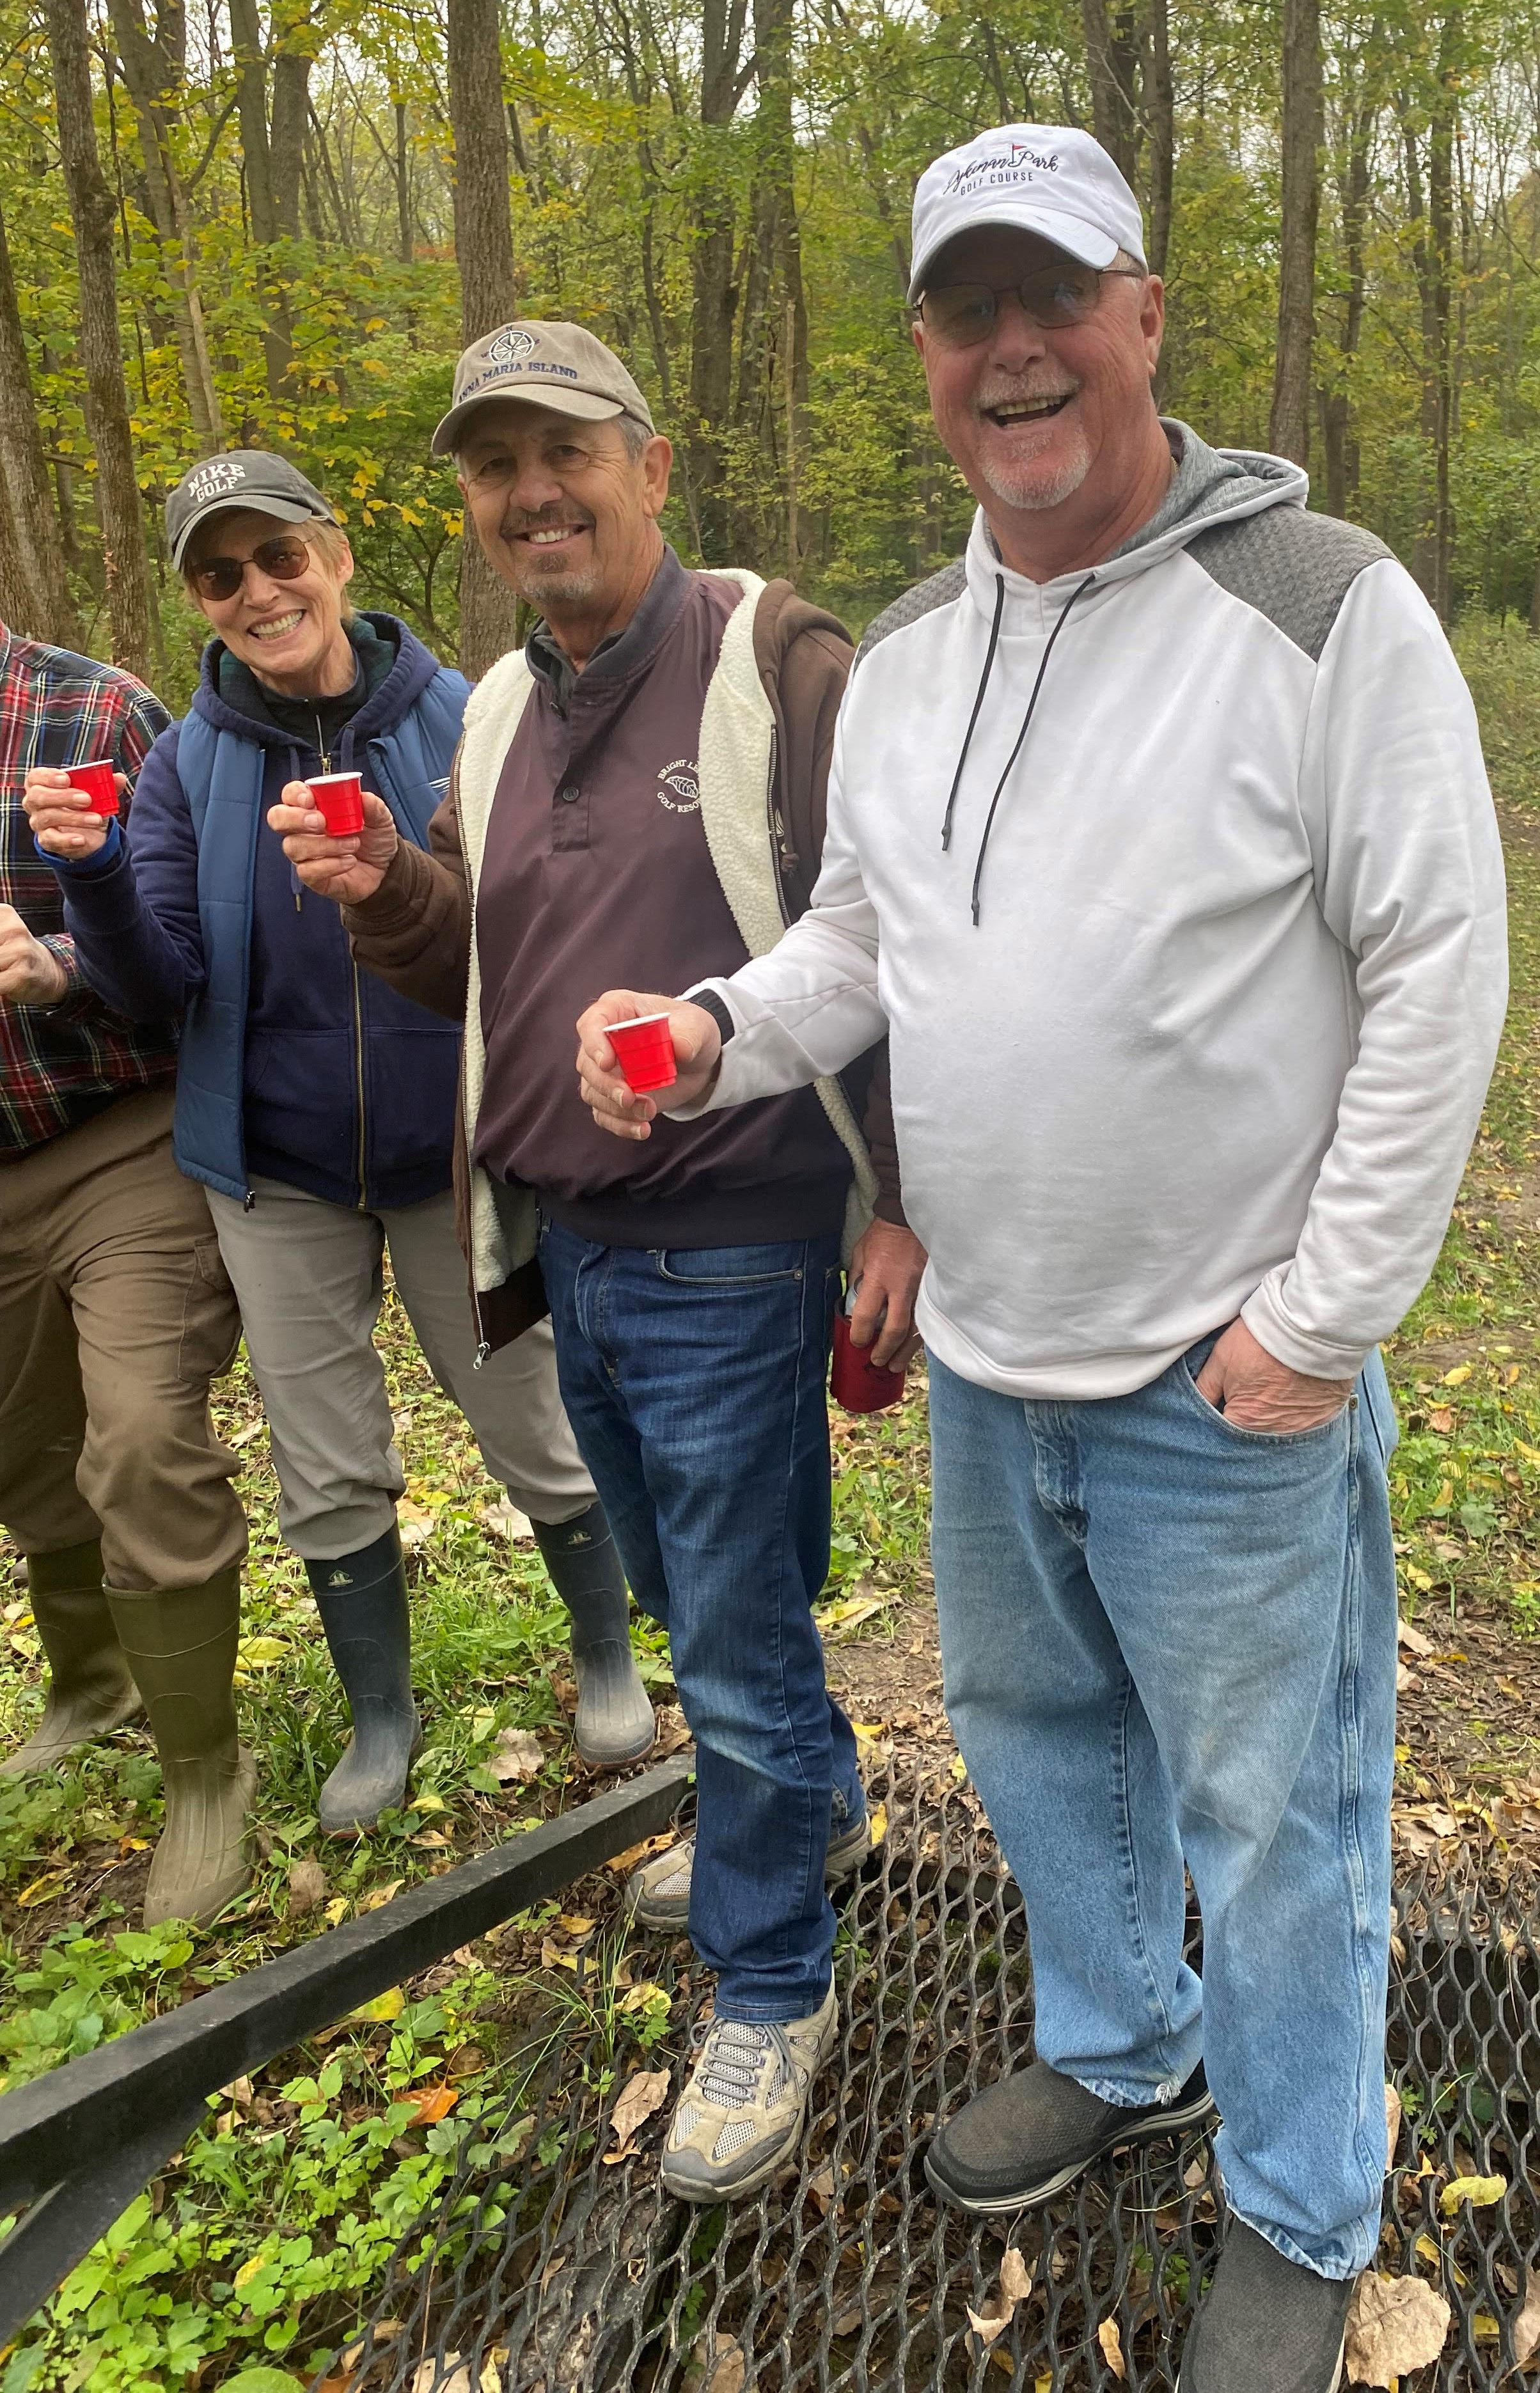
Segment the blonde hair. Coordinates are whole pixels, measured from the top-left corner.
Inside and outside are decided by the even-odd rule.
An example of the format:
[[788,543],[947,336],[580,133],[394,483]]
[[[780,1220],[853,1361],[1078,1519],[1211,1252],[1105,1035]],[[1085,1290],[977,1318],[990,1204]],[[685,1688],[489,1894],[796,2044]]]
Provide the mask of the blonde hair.
[[[333,577],[338,576],[351,559],[351,547],[342,525],[320,517],[290,524],[274,517],[282,530],[297,532]],[[204,612],[196,590],[195,576],[200,563],[198,540],[194,539],[183,562],[181,572],[185,589],[198,612]],[[357,611],[349,601],[345,585],[341,596],[341,620],[346,627],[354,621]]]

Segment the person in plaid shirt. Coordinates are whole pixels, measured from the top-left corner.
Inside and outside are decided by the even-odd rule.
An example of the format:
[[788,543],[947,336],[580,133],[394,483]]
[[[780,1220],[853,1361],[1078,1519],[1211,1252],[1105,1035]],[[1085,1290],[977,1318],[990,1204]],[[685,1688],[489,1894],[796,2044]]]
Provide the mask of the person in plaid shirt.
[[252,1766],[237,1744],[231,1690],[245,1522],[229,1483],[236,1458],[215,1439],[208,1412],[209,1381],[234,1355],[240,1322],[202,1189],[176,1170],[171,1146],[175,1027],[129,1025],[88,989],[65,931],[59,882],[35,848],[21,800],[27,769],[111,757],[126,792],[168,713],[132,675],[0,629],[0,1520],[25,1554],[34,1620],[52,1674],[43,1717],[33,1736],[0,1767],[7,1775],[57,1765],[73,1748],[148,1709],[163,1769],[167,1821],[151,1865],[145,1917],[210,1919],[248,1880],[243,1837]]

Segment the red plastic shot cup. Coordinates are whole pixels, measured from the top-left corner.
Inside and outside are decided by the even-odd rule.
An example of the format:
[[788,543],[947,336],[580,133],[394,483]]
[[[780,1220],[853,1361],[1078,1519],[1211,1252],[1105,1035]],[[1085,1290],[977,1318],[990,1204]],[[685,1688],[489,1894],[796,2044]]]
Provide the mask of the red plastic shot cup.
[[361,833],[364,828],[361,780],[359,773],[346,772],[316,777],[306,783],[317,808],[323,816],[328,835],[336,838]]
[[[906,1374],[875,1365],[870,1358],[872,1348],[856,1346],[852,1340],[849,1313],[843,1308],[835,1314],[829,1391],[842,1409],[854,1414],[868,1414],[891,1407],[902,1402]],[[847,1303],[855,1301],[853,1290]]]
[[86,793],[91,800],[90,810],[100,817],[119,815],[120,804],[116,783],[116,767],[111,759],[78,764],[65,768],[71,786]]
[[672,1084],[677,1077],[676,1059],[667,1013],[658,1013],[606,1026],[606,1034],[613,1048],[622,1074],[633,1093],[643,1093]]

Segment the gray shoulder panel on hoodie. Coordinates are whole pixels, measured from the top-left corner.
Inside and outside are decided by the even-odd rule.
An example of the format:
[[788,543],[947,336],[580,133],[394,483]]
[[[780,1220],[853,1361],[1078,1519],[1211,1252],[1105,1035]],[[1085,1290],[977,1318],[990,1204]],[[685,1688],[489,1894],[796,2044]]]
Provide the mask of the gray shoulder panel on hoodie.
[[966,561],[960,557],[908,590],[879,614],[865,630],[854,663],[857,667],[870,649],[887,635],[908,625],[959,597],[966,587]]
[[1318,661],[1351,584],[1364,569],[1393,553],[1362,527],[1290,503],[1200,529],[1185,544],[1185,553],[1224,590],[1266,617],[1313,661]]

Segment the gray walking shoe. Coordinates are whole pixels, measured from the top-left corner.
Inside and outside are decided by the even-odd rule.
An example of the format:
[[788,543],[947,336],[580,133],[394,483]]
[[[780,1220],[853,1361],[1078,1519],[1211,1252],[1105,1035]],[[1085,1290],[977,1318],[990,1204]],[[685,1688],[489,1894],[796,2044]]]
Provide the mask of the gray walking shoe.
[[1354,2280],[1329,2281],[1282,2255],[1260,2234],[1234,2219],[1211,2282],[1189,2333],[1181,2357],[1177,2393],[1337,2393],[1342,2375],[1346,2320]]
[[651,1749],[656,1734],[655,1713],[637,1668],[629,1636],[630,1598],[624,1576],[603,1506],[597,1501],[574,1519],[560,1523],[530,1523],[549,1576],[569,1614],[571,1650],[579,1694],[573,1731],[581,1758],[593,1768],[618,1768],[643,1759]]
[[787,2022],[750,2024],[714,2018],[698,2032],[698,2054],[670,2125],[659,2171],[664,2189],[687,2201],[708,2203],[738,2198],[755,2190],[791,2155],[804,2132],[809,2092],[839,2033],[837,2002],[832,1983],[816,2013]]
[[[687,1930],[695,1842],[693,1835],[638,1865],[628,1880],[623,1900],[625,1915],[643,1927],[683,1934]],[[828,1845],[824,1879],[832,1886],[857,1870],[872,1848],[869,1818],[864,1810],[858,1821],[845,1824]]]
[[980,2092],[935,2134],[925,2157],[925,2172],[933,2190],[946,2201],[977,2216],[1008,2213],[1042,2203],[1075,2181],[1094,2161],[1118,2151],[1208,2124],[1216,2112],[1201,2062],[1170,2103],[1124,2107],[1106,2101],[1039,2060]]

